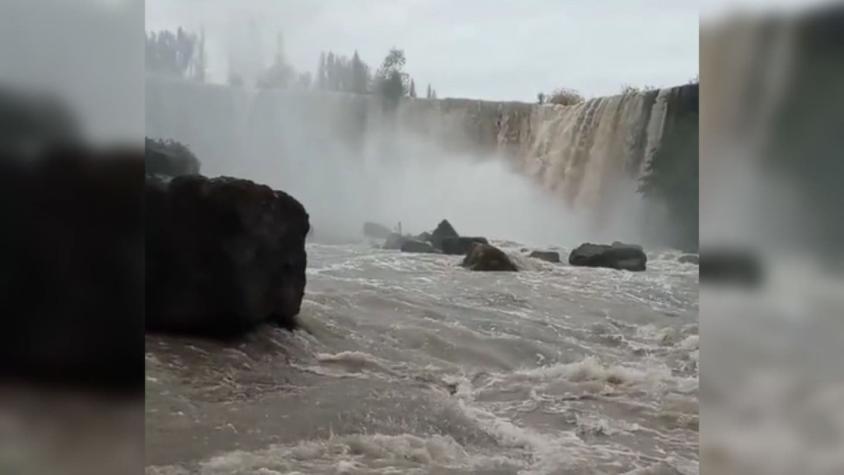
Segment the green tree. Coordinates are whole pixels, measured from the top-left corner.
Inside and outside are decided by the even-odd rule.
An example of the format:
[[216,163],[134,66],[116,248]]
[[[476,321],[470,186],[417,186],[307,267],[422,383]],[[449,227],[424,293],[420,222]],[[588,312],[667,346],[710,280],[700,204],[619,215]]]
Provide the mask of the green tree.
[[409,97],[414,98],[418,97],[417,96],[415,87],[415,83],[411,78],[409,93]]
[[146,34],[145,50],[146,66],[148,71],[153,73],[205,81],[206,62],[204,42],[204,32],[201,36],[187,31],[180,27],[175,32],[164,30],[156,32],[150,32]]
[[351,92],[359,94],[364,94],[368,92],[369,74],[369,67],[361,60],[356,49],[351,62],[352,73]]
[[408,90],[408,76],[403,70],[406,63],[406,59],[403,50],[393,48],[387,55],[377,73],[376,77],[377,91],[389,104],[396,105],[401,97],[407,96]]

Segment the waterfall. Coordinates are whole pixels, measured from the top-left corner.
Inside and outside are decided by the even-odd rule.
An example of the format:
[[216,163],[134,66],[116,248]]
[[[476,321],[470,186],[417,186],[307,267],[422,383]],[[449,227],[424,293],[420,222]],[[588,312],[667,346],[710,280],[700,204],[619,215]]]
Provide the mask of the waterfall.
[[659,147],[673,107],[682,106],[680,88],[638,92],[592,99],[572,106],[547,105],[455,99],[406,99],[394,110],[387,110],[376,97],[314,91],[259,91],[215,85],[204,85],[149,77],[147,81],[147,135],[156,138],[171,138],[187,144],[201,160],[203,174],[238,176],[273,185],[301,197],[318,222],[321,216],[331,216],[314,227],[339,227],[347,233],[359,229],[361,221],[379,218],[390,224],[399,219],[412,226],[408,213],[433,222],[464,208],[490,213],[484,220],[477,211],[465,211],[462,221],[476,224],[481,233],[501,220],[492,214],[505,209],[513,228],[518,224],[550,238],[564,233],[570,239],[640,239],[641,217],[645,206],[636,188],[645,166]]

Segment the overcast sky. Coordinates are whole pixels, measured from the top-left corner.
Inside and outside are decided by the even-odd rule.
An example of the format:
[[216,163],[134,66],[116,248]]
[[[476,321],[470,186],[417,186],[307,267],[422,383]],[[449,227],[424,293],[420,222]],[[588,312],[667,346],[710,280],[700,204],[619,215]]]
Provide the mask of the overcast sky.
[[[693,1],[575,0],[317,0],[146,0],[146,30],[173,29],[178,26],[206,31],[210,73],[214,80],[223,81],[227,75],[229,56],[241,62],[269,61],[274,51],[277,32],[283,32],[287,59],[298,71],[315,71],[320,51],[329,50],[350,56],[356,48],[363,60],[375,69],[392,46],[404,49],[407,57],[406,71],[416,80],[419,91],[429,82],[437,89],[439,97],[466,97],[499,100],[535,101],[536,93],[563,86],[577,89],[587,96],[616,94],[623,84],[665,86],[682,84],[698,75],[698,3]],[[249,25],[256,25],[260,33],[249,39]]]

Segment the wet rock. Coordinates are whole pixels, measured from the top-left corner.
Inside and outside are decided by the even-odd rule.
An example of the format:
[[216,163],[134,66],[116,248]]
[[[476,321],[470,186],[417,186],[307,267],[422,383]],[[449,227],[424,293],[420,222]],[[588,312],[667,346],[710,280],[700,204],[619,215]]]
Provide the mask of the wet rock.
[[372,238],[381,239],[387,239],[393,232],[387,227],[378,223],[370,222],[365,222],[363,226],[363,232],[364,236]]
[[145,173],[150,176],[171,177],[186,175],[196,175],[200,173],[200,162],[192,152],[184,145],[175,141],[169,140],[154,140],[146,137],[145,144]]
[[559,263],[561,262],[559,253],[554,251],[541,251],[535,250],[530,253],[529,257],[535,258],[549,262],[554,263]]
[[142,149],[90,149],[84,146],[62,146],[32,154],[28,151],[12,152],[0,159],[0,190],[5,193],[0,201],[0,215],[4,226],[0,238],[0,312],[3,316],[3,331],[0,335],[0,381],[69,386],[84,390],[127,391],[136,396],[143,394],[144,316],[144,158]]
[[469,270],[478,271],[518,271],[517,267],[503,251],[489,244],[478,243],[474,243],[472,247],[464,259],[461,265]]
[[678,258],[678,262],[682,263],[686,263],[698,265],[699,263],[699,257],[698,255],[690,254],[685,254],[687,255],[683,255]]
[[641,245],[624,243],[620,241],[613,241],[611,245],[611,246],[616,247],[629,247],[634,248],[639,250],[643,250],[642,246]]
[[405,239],[401,245],[400,249],[402,252],[417,253],[439,253],[440,251],[434,248],[430,243],[416,240],[412,239]]
[[446,238],[455,238],[460,236],[453,227],[447,220],[442,220],[438,225],[436,229],[431,233],[431,237],[430,241],[437,249],[442,249],[442,240]]
[[601,267],[634,271],[642,271],[646,270],[647,257],[640,246],[625,244],[616,242],[611,245],[607,245],[587,243],[583,244],[571,252],[569,256],[569,264],[574,266]]
[[763,267],[759,257],[753,252],[747,249],[727,247],[705,249],[701,251],[701,257],[699,267],[699,277],[701,282],[708,284],[733,285],[744,287],[757,287],[764,279]]
[[308,214],[297,200],[283,192],[246,180],[223,177],[211,179],[196,175],[175,177],[170,182],[151,180],[146,185],[146,327],[148,331],[228,337],[235,336],[265,322],[272,322],[287,328],[294,328],[304,292],[306,263],[305,238],[310,228]]
[[440,247],[444,254],[455,255],[466,255],[475,243],[489,244],[487,239],[482,237],[448,237],[441,240]]

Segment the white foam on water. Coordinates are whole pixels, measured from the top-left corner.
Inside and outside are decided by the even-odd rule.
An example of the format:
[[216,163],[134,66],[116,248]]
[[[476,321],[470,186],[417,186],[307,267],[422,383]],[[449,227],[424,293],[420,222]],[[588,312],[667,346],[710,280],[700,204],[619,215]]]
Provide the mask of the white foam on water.
[[516,372],[517,375],[538,381],[545,382],[563,379],[574,382],[600,381],[617,385],[658,385],[674,379],[669,368],[662,364],[655,363],[644,367],[640,367],[606,364],[602,363],[599,358],[591,355],[581,360],[571,363],[561,363],[532,369],[520,370]]
[[292,445],[273,445],[267,448],[253,451],[236,450],[218,455],[197,464],[195,469],[189,470],[179,466],[161,467],[147,467],[147,475],[180,475],[190,473],[205,475],[300,473],[373,473],[377,474],[400,473],[430,473],[437,470],[452,470],[468,473],[486,469],[496,469],[519,466],[519,462],[497,454],[467,450],[450,436],[434,435],[424,437],[408,434],[391,435],[377,434],[352,434],[302,442]]

